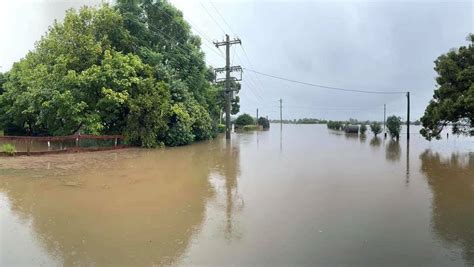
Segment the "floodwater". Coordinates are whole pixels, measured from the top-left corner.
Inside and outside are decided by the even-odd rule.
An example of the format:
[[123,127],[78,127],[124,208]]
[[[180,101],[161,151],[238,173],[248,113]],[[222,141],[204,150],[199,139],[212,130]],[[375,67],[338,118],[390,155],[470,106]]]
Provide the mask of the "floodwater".
[[285,266],[292,265],[323,266],[474,266],[474,138],[456,137],[428,142],[418,135],[415,126],[408,146],[404,137],[398,142],[373,137],[371,133],[364,137],[327,130],[325,125],[282,125],[273,124],[270,131],[233,134],[231,144],[221,138],[184,147],[151,150],[139,149],[33,157],[0,158],[0,266],[154,266],[165,265],[246,266],[250,265]]

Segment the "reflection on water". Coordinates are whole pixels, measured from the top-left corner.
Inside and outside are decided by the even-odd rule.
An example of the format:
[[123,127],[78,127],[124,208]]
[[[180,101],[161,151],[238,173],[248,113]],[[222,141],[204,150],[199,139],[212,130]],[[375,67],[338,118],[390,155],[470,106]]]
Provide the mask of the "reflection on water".
[[72,265],[101,266],[199,265],[214,266],[232,265],[339,266],[460,266],[474,264],[474,154],[469,154],[469,140],[453,137],[448,140],[428,142],[414,134],[409,143],[402,139],[398,141],[327,130],[324,125],[275,125],[270,131],[234,133],[232,142],[221,138],[184,147],[152,150],[128,149],[119,151],[31,157],[0,158],[0,266]]
[[[215,192],[208,179],[212,172],[219,172],[226,178],[227,198],[227,214],[230,234],[232,227],[233,191],[236,187],[236,179],[238,171],[238,148],[221,145],[222,139],[216,142],[162,151],[130,151],[134,157],[119,157],[99,172],[80,171],[80,175],[74,174],[59,178],[30,179],[26,180],[14,178],[0,180],[0,190],[8,199],[11,211],[19,217],[31,221],[31,227],[50,255],[61,260],[62,265],[131,266],[147,266],[155,264],[170,264],[177,261],[189,244],[191,237],[201,228],[205,213],[207,201],[214,196]],[[15,258],[21,255],[7,255],[1,262],[15,264]],[[79,170],[73,168],[68,171],[73,174]]]
[[450,157],[444,158],[438,153],[427,150],[420,155],[421,163],[421,170],[426,176],[429,185],[433,193],[433,205],[432,216],[433,228],[439,238],[448,243],[462,248],[464,258],[468,264],[474,265],[474,153],[461,155],[457,153],[453,153]]
[[388,144],[386,146],[386,159],[390,161],[400,161],[401,157],[401,149],[399,141],[397,140],[390,139],[388,142]]
[[370,145],[373,147],[380,147],[381,143],[381,139],[379,137],[375,136],[370,140]]

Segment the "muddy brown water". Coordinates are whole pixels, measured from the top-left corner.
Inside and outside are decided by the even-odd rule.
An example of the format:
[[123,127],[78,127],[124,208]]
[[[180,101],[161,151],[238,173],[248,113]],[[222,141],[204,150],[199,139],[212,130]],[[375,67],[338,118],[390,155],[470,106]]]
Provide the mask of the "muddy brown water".
[[324,125],[284,125],[282,130],[273,123],[271,131],[233,134],[231,144],[221,138],[184,147],[151,150],[127,149],[116,151],[30,157],[0,158],[0,266],[154,266],[165,265],[246,266],[250,265],[285,266],[474,266],[474,138],[456,137],[429,142],[413,133],[408,146],[404,137],[398,143],[381,137],[349,135],[328,130]]

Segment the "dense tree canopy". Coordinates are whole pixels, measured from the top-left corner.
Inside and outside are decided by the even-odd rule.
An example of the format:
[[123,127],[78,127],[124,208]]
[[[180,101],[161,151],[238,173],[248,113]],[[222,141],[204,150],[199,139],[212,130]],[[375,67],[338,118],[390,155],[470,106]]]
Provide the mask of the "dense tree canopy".
[[453,124],[453,133],[457,134],[462,133],[472,133],[474,125],[474,33],[467,38],[470,43],[467,47],[463,46],[446,54],[440,56],[435,62],[435,70],[438,74],[436,80],[439,86],[434,92],[433,98],[427,107],[421,120],[423,127],[421,134],[429,140],[433,138],[439,138],[442,130],[445,126],[451,123]]
[[386,121],[386,125],[391,137],[394,138],[395,138],[398,140],[400,135],[401,129],[401,118],[394,115],[393,116],[389,116]]
[[[183,145],[198,140],[208,139],[215,135],[222,104],[222,94],[211,82],[213,78],[212,68],[206,67],[199,37],[192,34],[180,11],[165,1],[142,1],[119,0],[115,6],[104,5],[99,8],[84,7],[77,11],[69,9],[62,23],[56,22],[27,55],[13,66],[9,72],[0,76],[1,89],[0,94],[0,125],[9,133],[33,135],[67,135],[75,133],[106,134],[125,134],[130,143],[148,147],[163,143],[170,145]],[[238,98],[232,103],[238,113]]]

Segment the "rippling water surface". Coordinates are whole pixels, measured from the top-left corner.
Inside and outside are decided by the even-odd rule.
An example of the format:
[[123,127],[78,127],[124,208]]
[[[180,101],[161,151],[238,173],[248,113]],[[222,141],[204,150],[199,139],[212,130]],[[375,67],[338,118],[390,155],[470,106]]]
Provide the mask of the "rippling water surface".
[[417,134],[412,134],[409,144],[403,137],[398,143],[381,137],[350,135],[325,129],[325,125],[282,125],[273,125],[270,131],[233,134],[231,144],[221,138],[184,147],[151,150],[129,149],[117,151],[31,157],[0,158],[0,266],[54,266],[58,265],[105,266],[202,265],[220,266],[235,265],[381,266],[474,266],[474,139],[456,137],[428,142]]

